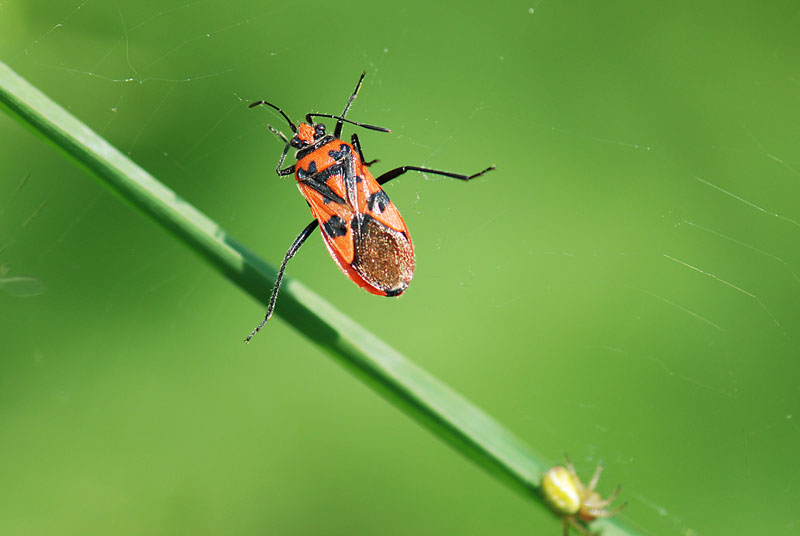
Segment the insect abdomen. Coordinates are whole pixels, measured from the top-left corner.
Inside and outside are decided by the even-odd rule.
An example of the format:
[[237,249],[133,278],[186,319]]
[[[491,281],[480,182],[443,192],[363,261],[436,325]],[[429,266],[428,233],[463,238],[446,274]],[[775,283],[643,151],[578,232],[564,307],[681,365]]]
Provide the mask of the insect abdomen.
[[394,230],[384,225],[370,216],[362,214],[353,219],[352,226],[354,231],[355,242],[355,253],[352,266],[367,283],[391,296],[398,296],[407,288],[413,276],[414,268],[414,256],[412,244],[406,233]]

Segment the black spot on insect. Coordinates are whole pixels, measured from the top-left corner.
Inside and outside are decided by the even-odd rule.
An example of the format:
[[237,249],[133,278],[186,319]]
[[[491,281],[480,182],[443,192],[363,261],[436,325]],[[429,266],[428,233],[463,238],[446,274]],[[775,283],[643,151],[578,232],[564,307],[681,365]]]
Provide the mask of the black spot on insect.
[[341,144],[339,150],[330,150],[328,153],[331,157],[338,161],[343,159],[350,154],[350,147],[345,144]]
[[333,215],[327,222],[323,223],[323,228],[325,232],[329,237],[334,238],[347,235],[347,223],[337,215]]
[[301,182],[321,195],[324,204],[335,203],[343,205],[347,204],[346,200],[338,195],[324,182],[320,182],[316,179],[307,179]]
[[342,175],[342,164],[334,164],[319,173],[316,179],[321,182],[328,182],[331,177],[338,176]]
[[304,146],[297,151],[295,156],[298,161],[304,158],[319,148],[329,143],[335,139],[331,136],[327,135],[322,138],[318,140],[316,140],[313,144]]
[[298,179],[302,180],[307,179],[311,179],[317,172],[317,166],[316,161],[312,160],[308,165],[307,171],[300,167],[298,167],[296,172]]
[[390,203],[390,200],[387,194],[382,190],[378,190],[369,196],[367,200],[367,205],[370,211],[379,214],[383,212]]
[[324,204],[328,204],[332,202],[345,205],[346,201],[342,197],[335,193],[329,184],[331,180],[342,176],[342,164],[335,164],[318,172],[316,161],[311,160],[306,171],[302,168],[297,168],[297,176],[299,181],[322,195]]

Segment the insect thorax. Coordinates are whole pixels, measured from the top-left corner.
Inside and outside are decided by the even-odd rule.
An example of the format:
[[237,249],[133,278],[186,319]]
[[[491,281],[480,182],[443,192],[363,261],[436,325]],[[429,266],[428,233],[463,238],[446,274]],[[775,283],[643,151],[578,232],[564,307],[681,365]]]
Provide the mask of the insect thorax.
[[330,135],[327,135],[319,139],[315,140],[313,144],[303,147],[296,151],[295,158],[299,161],[321,147],[337,139]]

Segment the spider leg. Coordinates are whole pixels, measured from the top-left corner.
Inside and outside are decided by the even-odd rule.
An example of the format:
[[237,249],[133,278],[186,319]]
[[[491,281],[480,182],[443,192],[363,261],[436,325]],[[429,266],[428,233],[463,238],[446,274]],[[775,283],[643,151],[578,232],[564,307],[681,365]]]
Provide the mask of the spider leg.
[[597,518],[608,518],[613,516],[617,514],[621,511],[626,507],[628,503],[626,502],[619,507],[611,511],[607,511],[603,509],[593,510],[592,515]]
[[571,473],[569,474],[571,474],[577,478],[578,476],[576,471],[570,459],[566,453],[565,452],[564,457],[567,470]]
[[605,499],[599,501],[595,503],[598,508],[604,508],[610,505],[616,498],[619,494],[621,490],[621,486],[618,486],[611,495],[610,495]]
[[565,517],[565,522],[568,521],[573,527],[586,536],[594,536],[592,532],[586,527],[579,522],[572,516],[567,516],[569,517]]
[[599,463],[593,476],[588,485],[588,490],[593,491],[597,483],[603,470],[603,463]]

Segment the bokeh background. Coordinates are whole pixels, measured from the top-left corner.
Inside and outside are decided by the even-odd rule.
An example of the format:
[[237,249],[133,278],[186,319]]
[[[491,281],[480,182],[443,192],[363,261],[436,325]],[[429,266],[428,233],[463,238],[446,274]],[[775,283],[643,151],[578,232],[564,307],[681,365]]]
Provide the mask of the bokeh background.
[[[386,188],[411,229],[417,256],[416,280],[400,300],[378,299],[343,278],[316,235],[290,264],[289,273],[494,416],[554,463],[567,451],[586,478],[601,459],[607,467],[599,489],[606,494],[619,482],[629,506],[621,517],[645,534],[800,534],[800,390],[800,10],[795,2],[592,2],[326,2],[7,0],[0,3],[0,58],[245,243],[276,264],[311,216],[291,181],[272,172],[282,147],[264,126],[282,120],[264,109],[248,110],[249,101],[268,98],[299,119],[306,111],[339,112],[363,68],[370,73],[349,117],[393,129],[391,134],[359,131],[367,158],[380,158],[376,172],[407,163],[469,173],[495,163],[498,170],[470,184],[411,173]],[[263,308],[48,145],[6,115],[0,118],[0,534],[279,534],[283,535],[560,534],[560,525],[547,511],[504,487],[369,390],[278,318],[248,348],[241,340],[263,316]]]

